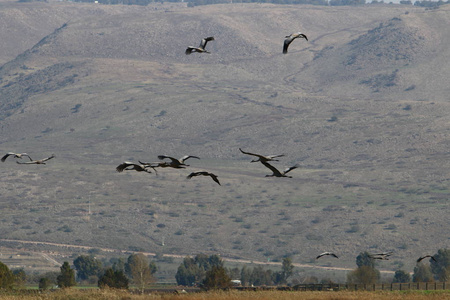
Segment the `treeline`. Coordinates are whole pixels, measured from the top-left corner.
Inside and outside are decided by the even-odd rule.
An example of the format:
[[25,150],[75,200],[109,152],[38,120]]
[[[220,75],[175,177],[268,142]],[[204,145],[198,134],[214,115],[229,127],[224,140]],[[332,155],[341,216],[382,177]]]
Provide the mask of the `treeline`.
[[[142,292],[156,281],[154,275],[158,269],[156,262],[147,258],[143,253],[131,254],[127,259],[123,258],[112,258],[108,261],[98,259],[92,255],[81,255],[75,258],[72,264],[66,261],[62,265],[59,272],[49,272],[42,274],[28,274],[22,269],[9,270],[7,266],[0,262],[0,289],[17,288],[24,288],[26,284],[39,284],[39,289],[65,288],[80,284],[97,285],[101,288],[107,287],[121,289],[128,289],[131,283]],[[223,261],[219,255],[211,255],[199,254],[194,257],[186,256],[178,267],[175,278],[178,285],[190,287],[194,286],[206,289],[228,288],[233,285],[252,286],[266,286],[285,285],[293,286],[300,283],[299,278],[294,277],[294,266],[290,257],[285,257],[279,270],[266,269],[261,265],[226,268]],[[396,283],[423,282],[432,282],[436,281],[445,282],[450,280],[450,249],[439,249],[436,254],[424,256],[417,262],[412,276],[399,265],[391,282]],[[346,284],[375,284],[380,283],[380,273],[376,267],[376,260],[367,252],[362,252],[356,258],[357,268],[347,274]],[[302,283],[335,283],[325,277],[321,280],[315,277],[308,277],[301,280]],[[429,258],[427,262],[424,258]]]
[[0,262],[0,289],[22,288],[27,284],[38,284],[40,290],[59,288],[67,288],[75,286],[79,284],[96,284],[101,288],[107,287],[121,289],[128,289],[130,283],[133,283],[142,293],[146,287],[155,281],[153,274],[158,270],[154,261],[149,261],[147,256],[140,253],[130,255],[126,260],[123,258],[113,258],[109,261],[105,263],[91,255],[81,255],[74,259],[73,264],[65,261],[60,268],[60,272],[49,272],[42,274],[26,274],[23,269],[10,270],[6,265]]
[[[438,252],[429,259],[429,263],[425,263],[425,261],[418,262],[415,267],[412,277],[410,276],[409,272],[399,269],[395,273],[392,282],[397,283],[422,282],[432,282],[436,281],[445,282],[450,279],[450,249],[439,249]],[[380,273],[376,268],[375,262],[368,252],[363,252],[358,255],[356,260],[357,268],[347,274],[347,284],[377,284],[380,280]]]
[[265,270],[261,265],[250,268],[245,265],[240,269],[236,267],[234,268],[224,268],[222,259],[217,255],[208,256],[203,254],[199,254],[193,258],[189,257],[184,258],[183,263],[179,266],[175,277],[178,285],[189,286],[200,286],[208,288],[215,287],[225,287],[224,285],[218,286],[211,285],[211,272],[216,277],[221,277],[221,282],[226,282],[229,286],[232,280],[239,281],[241,285],[248,286],[260,286],[265,285],[269,286],[278,285],[286,285],[288,279],[293,273],[293,266],[291,258],[283,258],[282,267],[280,271]]
[[440,6],[445,4],[449,4],[450,2],[450,0],[444,1],[438,0],[440,1],[415,1],[414,4],[416,6],[432,8],[436,8]]

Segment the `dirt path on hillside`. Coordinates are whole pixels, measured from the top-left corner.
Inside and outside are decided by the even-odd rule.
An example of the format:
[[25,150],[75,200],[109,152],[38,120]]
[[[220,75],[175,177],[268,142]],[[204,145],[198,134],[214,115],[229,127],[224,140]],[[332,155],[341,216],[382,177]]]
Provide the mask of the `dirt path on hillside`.
[[[4,239],[0,239],[0,242],[13,243],[17,243],[37,245],[43,245],[66,248],[73,248],[86,250],[97,249],[105,252],[114,253],[130,254],[137,253],[142,253],[148,256],[156,256],[156,253],[148,252],[141,252],[108,248],[104,248],[88,246],[66,244],[62,244],[49,242],[43,242],[22,240]],[[261,265],[277,265],[281,266],[283,264],[280,262],[266,262],[258,261],[247,259],[237,259],[231,258],[221,257],[224,261],[251,264],[251,263]],[[296,267],[305,268],[320,269],[338,271],[351,271],[355,268],[333,267],[318,266],[307,264],[292,263]],[[163,254],[163,257],[183,258],[187,256],[187,254]],[[43,253],[44,258],[55,264],[59,265],[59,263],[48,255]],[[380,273],[394,274],[394,271],[384,270],[380,270]]]

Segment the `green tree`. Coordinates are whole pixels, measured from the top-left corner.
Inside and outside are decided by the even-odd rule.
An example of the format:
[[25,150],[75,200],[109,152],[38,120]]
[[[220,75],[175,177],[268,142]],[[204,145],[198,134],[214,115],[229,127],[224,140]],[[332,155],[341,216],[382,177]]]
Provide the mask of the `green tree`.
[[394,283],[407,283],[411,281],[411,277],[410,274],[402,270],[397,270],[394,275],[393,282]]
[[15,286],[18,287],[24,287],[27,280],[27,276],[23,268],[19,269],[12,270],[12,271],[14,278]]
[[41,277],[39,281],[39,289],[41,290],[45,290],[51,288],[53,285],[53,283],[51,279],[46,277]]
[[124,258],[111,258],[109,261],[109,262],[112,266],[112,269],[115,271],[121,271],[125,272],[125,266],[126,262]]
[[205,279],[203,282],[203,286],[208,289],[220,289],[229,288],[231,285],[231,279],[228,275],[225,268],[222,266],[216,266],[216,265],[206,272]]
[[208,261],[209,263],[209,267],[206,269],[204,270],[208,270],[215,266],[218,267],[223,267],[223,261],[220,257],[220,256],[215,254],[210,256],[209,255]]
[[122,270],[115,271],[111,268],[107,268],[109,269],[106,269],[104,275],[103,275],[99,278],[98,285],[100,288],[104,288],[107,286],[111,288],[122,289],[128,289],[128,284],[129,284],[128,280]]
[[431,270],[437,280],[442,281],[449,281],[450,279],[450,249],[439,249],[437,254],[433,255],[433,256],[436,260],[437,261],[430,260],[430,262]]
[[178,268],[177,272],[175,276],[178,285],[188,286],[192,286],[200,282],[204,275],[204,270],[199,267],[196,263],[195,259],[188,256],[183,259],[182,264]]
[[252,272],[246,265],[244,265],[241,270],[240,277],[241,282],[243,286],[248,286],[250,284]]
[[432,275],[431,267],[422,263],[418,263],[414,269],[413,277],[412,275],[413,282],[430,282],[434,281],[433,278],[433,273]]
[[7,266],[1,262],[0,263],[0,288],[4,288],[4,289],[8,288],[8,289],[13,287],[14,281],[14,276],[13,274]]
[[98,276],[102,270],[102,265],[101,261],[98,260],[91,256],[81,255],[76,258],[73,262],[75,268],[77,272],[77,278],[80,280],[85,280],[89,279],[90,276]]
[[374,259],[370,258],[370,254],[367,252],[362,252],[357,256],[356,261],[356,263],[358,267],[358,268],[364,266],[368,266],[374,269],[375,268],[375,264]]
[[156,273],[158,270],[158,268],[155,261],[152,260],[149,264],[150,271],[152,275]]
[[76,285],[75,277],[75,273],[74,269],[71,268],[68,262],[64,262],[62,266],[60,268],[60,275],[57,276],[57,285],[61,288],[66,288],[71,287]]
[[150,265],[146,256],[141,253],[133,254],[129,256],[126,264],[125,265],[125,270],[127,274],[131,277],[133,281],[139,288],[143,295],[145,287],[155,281],[151,271]]
[[287,282],[287,280],[291,275],[292,277],[294,267],[292,263],[292,258],[288,257],[284,258],[283,257],[282,266],[282,273],[284,281]]
[[269,285],[273,285],[273,275],[271,270],[264,270],[264,269],[261,265],[254,267],[252,272],[251,277],[250,283],[254,285],[254,286]]
[[210,270],[214,267],[223,267],[223,261],[219,255],[214,255],[208,256],[204,254],[197,254],[194,259],[189,256],[185,257],[181,265],[179,266],[175,277],[179,285],[190,286],[203,282],[206,276],[206,272]]
[[364,265],[362,266],[357,268],[353,271],[350,272],[347,276],[347,283],[352,284],[374,284],[378,282],[380,275],[377,269]]

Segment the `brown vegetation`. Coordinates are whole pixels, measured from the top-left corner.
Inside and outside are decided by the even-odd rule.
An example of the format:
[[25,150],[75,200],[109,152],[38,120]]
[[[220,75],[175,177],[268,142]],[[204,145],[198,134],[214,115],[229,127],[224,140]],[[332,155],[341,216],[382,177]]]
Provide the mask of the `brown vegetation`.
[[275,291],[253,292],[229,291],[221,291],[205,292],[190,294],[164,294],[152,293],[148,295],[141,295],[131,294],[128,292],[108,289],[98,290],[80,290],[68,289],[51,292],[45,292],[33,295],[21,294],[20,292],[8,293],[4,293],[0,294],[2,299],[8,300],[17,299],[25,300],[30,299],[37,299],[55,300],[59,299],[94,300],[115,300],[124,299],[135,300],[154,299],[171,300],[175,299],[198,300],[214,299],[217,300],[235,300],[239,299],[262,300],[286,300],[290,299],[321,300],[396,300],[404,299],[413,300],[421,300],[425,299],[430,300],[450,297],[450,293],[442,291],[426,292],[373,292],[351,291],[327,292],[291,292]]

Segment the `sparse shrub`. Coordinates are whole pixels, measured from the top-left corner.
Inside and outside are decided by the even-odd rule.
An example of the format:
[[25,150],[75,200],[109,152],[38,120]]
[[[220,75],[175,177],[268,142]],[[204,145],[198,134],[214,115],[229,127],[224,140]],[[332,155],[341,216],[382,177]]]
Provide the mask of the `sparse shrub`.
[[323,239],[323,237],[319,235],[315,234],[310,233],[312,234],[307,234],[306,237],[307,240],[312,240],[319,241]]
[[394,224],[390,224],[384,229],[389,230],[396,230],[397,228],[398,227]]
[[331,122],[336,122],[338,119],[338,117],[334,115],[329,119],[326,121]]
[[355,224],[357,225],[353,225],[345,232],[350,233],[355,233],[359,231],[360,229],[359,225]]
[[66,232],[72,232],[72,230],[68,225],[64,225],[56,230]]
[[398,247],[399,249],[406,250],[408,247],[406,243],[404,243],[399,246]]

